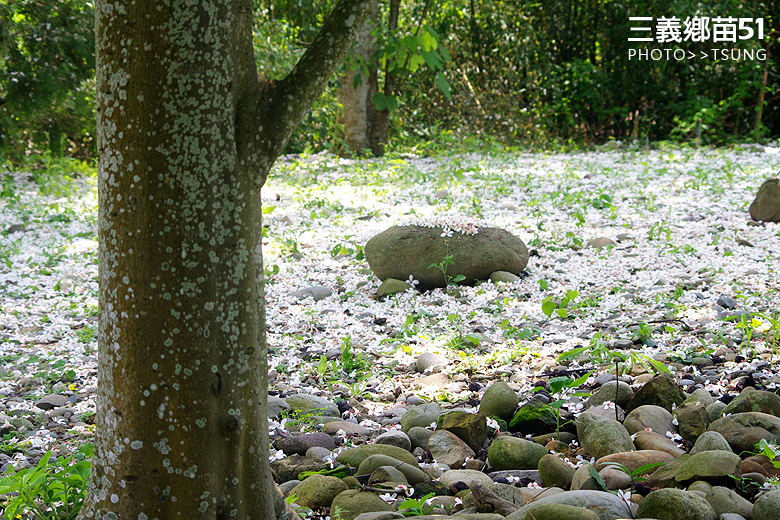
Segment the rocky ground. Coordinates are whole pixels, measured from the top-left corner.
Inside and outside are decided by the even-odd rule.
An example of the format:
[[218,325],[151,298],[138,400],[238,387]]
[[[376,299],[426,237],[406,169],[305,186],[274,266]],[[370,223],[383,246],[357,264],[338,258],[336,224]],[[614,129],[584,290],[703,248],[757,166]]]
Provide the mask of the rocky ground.
[[[777,174],[780,155],[773,147],[744,147],[732,150],[618,149],[576,154],[493,153],[435,157],[400,155],[378,160],[340,160],[330,156],[290,157],[279,163],[264,193],[272,449],[270,454],[278,481],[302,516],[374,519],[433,512],[483,519],[743,518],[780,519],[773,447],[780,439],[780,397],[776,396],[780,297],[777,274],[780,226],[751,220],[747,210],[763,181]],[[0,252],[2,349],[0,353],[0,463],[4,472],[34,464],[47,449],[64,452],[89,439],[96,384],[96,207],[92,180],[7,172],[0,201]],[[378,298],[380,283],[365,262],[363,248],[369,239],[396,223],[444,222],[443,232],[483,221],[523,239],[530,253],[520,277],[422,292],[402,285],[401,292]],[[436,269],[447,269],[446,257]]]

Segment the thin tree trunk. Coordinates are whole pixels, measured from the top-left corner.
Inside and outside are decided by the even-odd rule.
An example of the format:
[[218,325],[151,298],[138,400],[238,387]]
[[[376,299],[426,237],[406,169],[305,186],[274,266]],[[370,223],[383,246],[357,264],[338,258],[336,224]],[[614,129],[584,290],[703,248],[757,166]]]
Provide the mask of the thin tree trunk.
[[251,43],[252,0],[173,1],[162,8],[155,1],[99,0],[96,5],[98,129],[100,307],[98,407],[92,481],[79,518],[116,519],[281,519],[289,516],[271,478],[268,459],[266,346],[262,278],[260,188],[296,126],[346,52],[368,11],[370,0],[341,0],[304,56],[289,75],[277,83],[258,81]]
[[758,139],[760,135],[760,130],[762,122],[764,103],[765,105],[765,95],[768,79],[769,54],[767,50],[767,54],[764,68],[761,86],[760,85],[753,131],[754,139]]

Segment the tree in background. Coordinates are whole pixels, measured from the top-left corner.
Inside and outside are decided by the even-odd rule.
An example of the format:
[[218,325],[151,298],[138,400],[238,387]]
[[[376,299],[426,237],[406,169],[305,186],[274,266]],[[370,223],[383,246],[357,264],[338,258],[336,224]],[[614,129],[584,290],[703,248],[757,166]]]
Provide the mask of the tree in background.
[[75,152],[84,154],[94,135],[94,106],[88,81],[94,77],[94,16],[91,3],[86,0],[0,0],[0,147],[17,156],[35,149],[47,148],[54,155],[62,155],[64,143]]
[[252,52],[252,0],[174,0],[161,9],[158,2],[100,0],[96,5],[100,295],[98,404],[92,481],[79,518],[279,519],[290,517],[271,477],[268,458],[267,375],[261,244],[261,187],[297,125],[342,60],[370,9],[370,0],[340,0],[294,68],[281,80],[259,80]]

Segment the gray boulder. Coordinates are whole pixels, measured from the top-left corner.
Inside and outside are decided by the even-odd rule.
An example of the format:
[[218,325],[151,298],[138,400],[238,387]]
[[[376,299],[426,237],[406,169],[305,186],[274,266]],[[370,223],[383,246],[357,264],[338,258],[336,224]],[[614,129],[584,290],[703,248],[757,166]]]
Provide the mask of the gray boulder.
[[307,478],[292,490],[290,494],[297,497],[294,502],[301,506],[317,509],[323,507],[329,507],[336,496],[340,493],[348,489],[347,485],[340,479],[332,476],[313,475]]
[[436,403],[426,403],[409,408],[404,414],[401,419],[401,423],[402,431],[407,432],[413,427],[428,427],[433,423],[437,422],[442,411],[440,406]]
[[730,484],[741,477],[741,460],[739,456],[730,452],[719,450],[711,450],[698,453],[690,456],[675,472],[674,479],[679,485],[686,485],[698,480],[702,480],[711,483],[719,483]]
[[772,490],[760,496],[755,502],[752,512],[753,520],[776,520],[778,516],[778,511],[780,511],[780,490]]
[[491,467],[495,470],[530,469],[537,469],[539,462],[543,456],[547,454],[547,450],[539,444],[528,440],[509,436],[502,436],[495,439],[492,443],[488,451],[488,461]]
[[697,438],[690,453],[694,454],[706,451],[715,450],[723,450],[728,452],[732,452],[730,445],[722,435],[716,431],[709,431],[705,432]]
[[396,446],[410,452],[412,451],[412,443],[408,435],[402,431],[394,430],[386,431],[375,438],[375,443],[380,444],[386,444]]
[[699,495],[678,489],[672,488],[666,488],[653,491],[646,496],[639,505],[636,514],[636,518],[653,518],[659,520],[717,520],[717,515],[708,502]]
[[480,403],[479,411],[483,413],[488,417],[500,418],[506,421],[511,420],[517,408],[519,401],[517,394],[505,381],[499,381],[492,384],[485,392]]
[[759,412],[745,412],[723,417],[715,421],[709,426],[708,430],[719,432],[727,441],[735,453],[752,452],[755,446],[761,439],[765,439],[769,442],[780,442],[780,418]]
[[629,434],[622,424],[612,419],[602,419],[591,422],[584,430],[580,440],[581,444],[589,454],[597,459],[615,453],[626,452],[636,450]]
[[595,513],[599,520],[613,520],[625,518],[634,518],[628,505],[614,494],[600,491],[580,490],[557,493],[549,496],[542,495],[531,503],[524,506],[506,517],[506,520],[526,520],[528,512],[537,504],[560,504],[584,508]]
[[370,475],[379,468],[383,466],[390,466],[400,471],[405,477],[408,482],[413,485],[429,480],[429,477],[417,466],[399,460],[389,456],[379,454],[375,454],[368,457],[361,462],[357,470],[357,475]]
[[650,428],[654,432],[664,435],[668,432],[674,432],[673,416],[669,411],[662,407],[654,405],[643,405],[636,408],[627,414],[623,424],[627,431],[632,435]]
[[445,464],[453,469],[457,469],[462,466],[467,458],[473,458],[476,454],[466,443],[457,436],[449,431],[445,430],[438,430],[429,438],[428,443],[429,450],[433,459],[438,463]]
[[354,489],[350,489],[342,492],[335,497],[331,505],[331,510],[339,509],[342,520],[353,520],[362,513],[384,511],[392,511],[391,506],[384,501],[376,494],[370,492],[366,492]]
[[364,248],[365,257],[375,275],[381,280],[391,278],[406,280],[411,275],[420,282],[418,288],[425,289],[447,286],[447,281],[440,269],[431,266],[442,262],[450,255],[453,263],[447,266],[447,275],[452,277],[462,274],[465,278],[464,283],[471,284],[478,280],[487,280],[492,272],[503,270],[517,275],[526,267],[529,257],[528,250],[522,240],[507,231],[498,228],[482,227],[473,235],[453,231],[451,236],[442,236],[444,230],[440,227],[394,226],[371,238]]
[[297,411],[303,414],[339,417],[340,413],[336,404],[326,399],[308,394],[293,394],[284,399],[292,411]]
[[780,179],[774,178],[765,181],[759,189],[756,197],[749,207],[749,212],[752,219],[757,221],[780,222]]

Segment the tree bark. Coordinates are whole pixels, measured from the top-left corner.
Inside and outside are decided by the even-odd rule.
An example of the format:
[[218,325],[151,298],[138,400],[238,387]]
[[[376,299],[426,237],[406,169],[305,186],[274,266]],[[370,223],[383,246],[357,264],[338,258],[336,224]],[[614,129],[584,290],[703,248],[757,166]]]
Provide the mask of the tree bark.
[[[377,91],[377,78],[375,65],[364,66],[371,63],[371,59],[375,51],[374,39],[371,33],[375,25],[367,21],[363,26],[352,48],[351,53],[358,63],[351,69],[346,71],[340,78],[340,84],[337,95],[343,111],[339,121],[343,127],[343,131],[340,136],[350,151],[358,154],[370,149],[374,152],[374,147],[371,138],[372,111],[376,110],[371,101],[372,97]],[[378,2],[375,1],[369,19],[377,22],[378,12]],[[363,74],[363,70],[369,70],[368,78]],[[361,78],[356,86],[356,78]]]
[[100,308],[98,405],[92,479],[80,518],[119,519],[282,519],[288,514],[272,480],[268,462],[267,379],[260,218],[260,188],[296,126],[346,52],[370,7],[370,0],[341,0],[304,56],[287,77],[276,83],[258,81],[251,42],[252,0],[213,0],[154,2],[147,0],[99,0],[96,5],[98,130]]

